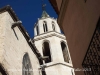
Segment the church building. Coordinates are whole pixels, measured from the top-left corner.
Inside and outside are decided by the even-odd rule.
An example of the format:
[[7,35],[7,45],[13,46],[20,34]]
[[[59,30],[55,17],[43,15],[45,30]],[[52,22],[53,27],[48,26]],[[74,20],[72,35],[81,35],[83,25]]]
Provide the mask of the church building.
[[18,18],[10,6],[6,6],[0,9],[0,75],[75,75],[73,66],[70,54],[68,47],[68,44],[66,40],[66,37],[62,34],[56,19],[53,18],[49,16],[45,10],[43,10],[42,15],[35,24],[34,27],[34,38],[30,38],[30,37],[27,32],[23,26],[21,21]]

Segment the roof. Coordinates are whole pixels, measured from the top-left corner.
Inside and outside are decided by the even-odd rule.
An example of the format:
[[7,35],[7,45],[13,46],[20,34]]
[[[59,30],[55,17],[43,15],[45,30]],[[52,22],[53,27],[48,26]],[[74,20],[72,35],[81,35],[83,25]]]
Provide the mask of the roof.
[[2,8],[0,8],[0,13],[2,13],[6,11],[8,11],[9,15],[10,14],[14,21],[18,21],[19,20],[14,11],[13,11],[11,6],[9,5],[6,6]]
[[41,18],[45,18],[50,17],[46,11],[44,9],[41,16]]
[[[21,31],[27,42],[31,48],[32,50],[36,55],[38,59],[40,59],[41,55],[34,44],[35,43],[28,41],[31,39],[24,27],[21,25],[23,24],[19,25],[18,26],[19,30]],[[15,22],[20,20],[18,18],[16,15],[10,5],[8,5],[0,9],[0,13],[6,12],[7,11],[11,16]],[[40,61],[41,60],[39,60],[39,61]]]

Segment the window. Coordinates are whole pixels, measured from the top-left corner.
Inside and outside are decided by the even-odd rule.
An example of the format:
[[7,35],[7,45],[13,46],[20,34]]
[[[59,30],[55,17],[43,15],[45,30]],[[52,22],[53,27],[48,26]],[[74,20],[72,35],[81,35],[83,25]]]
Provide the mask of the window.
[[49,43],[48,42],[44,42],[43,45],[43,54],[44,56],[48,56],[50,58],[46,59],[45,58],[45,63],[51,62],[51,56],[50,52]]
[[22,75],[33,75],[33,74],[32,70],[33,72],[31,64],[28,54],[29,53],[26,53],[23,58],[23,63],[22,67],[23,67],[22,71]]
[[39,34],[38,27],[39,26],[36,26],[37,36]]
[[61,42],[61,46],[64,59],[65,62],[69,63],[69,55],[67,49],[67,48],[64,42]]
[[44,31],[45,32],[49,31],[47,29],[47,24],[45,20],[43,23],[43,27]]
[[95,30],[90,43],[87,51],[82,64],[83,68],[87,68],[89,70],[84,71],[85,75],[100,75],[100,17],[99,20],[97,24],[97,26]]
[[52,28],[55,32],[55,25],[53,21],[52,24]]

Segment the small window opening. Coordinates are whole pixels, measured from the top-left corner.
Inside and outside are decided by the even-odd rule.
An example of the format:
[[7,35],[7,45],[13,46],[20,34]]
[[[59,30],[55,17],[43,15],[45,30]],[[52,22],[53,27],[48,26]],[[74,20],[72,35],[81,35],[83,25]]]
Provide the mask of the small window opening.
[[52,24],[52,28],[55,32],[55,25],[53,21]]
[[37,36],[39,34],[38,27],[39,26],[36,26]]
[[47,32],[48,31],[47,26],[47,22],[46,24],[45,20],[43,24],[44,32]]
[[52,26],[52,27],[55,32],[55,27],[53,23]]
[[45,63],[47,63],[51,62],[51,56],[50,52],[49,43],[48,42],[44,42],[43,45],[43,54],[44,56],[48,56],[50,58],[46,59],[45,58]]
[[69,56],[66,45],[64,44],[66,43],[61,42],[61,46],[64,59],[64,61],[69,63]]

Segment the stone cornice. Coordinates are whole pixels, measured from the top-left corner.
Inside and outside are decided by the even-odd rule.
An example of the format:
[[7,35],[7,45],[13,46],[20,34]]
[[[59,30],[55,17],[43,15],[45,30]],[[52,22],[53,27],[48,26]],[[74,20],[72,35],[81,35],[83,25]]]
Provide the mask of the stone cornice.
[[63,65],[67,67],[73,68],[73,67],[72,63],[60,62],[51,62],[43,65],[41,66],[44,66],[44,68],[46,68],[57,65]]
[[54,32],[52,31],[50,32],[36,36],[35,36],[33,40],[36,41],[50,37],[55,36],[63,39],[66,40],[66,37],[64,35],[57,32]]
[[72,64],[68,64],[62,63],[53,63],[55,64],[50,64],[45,67],[48,67],[58,65],[62,65],[73,68]]

